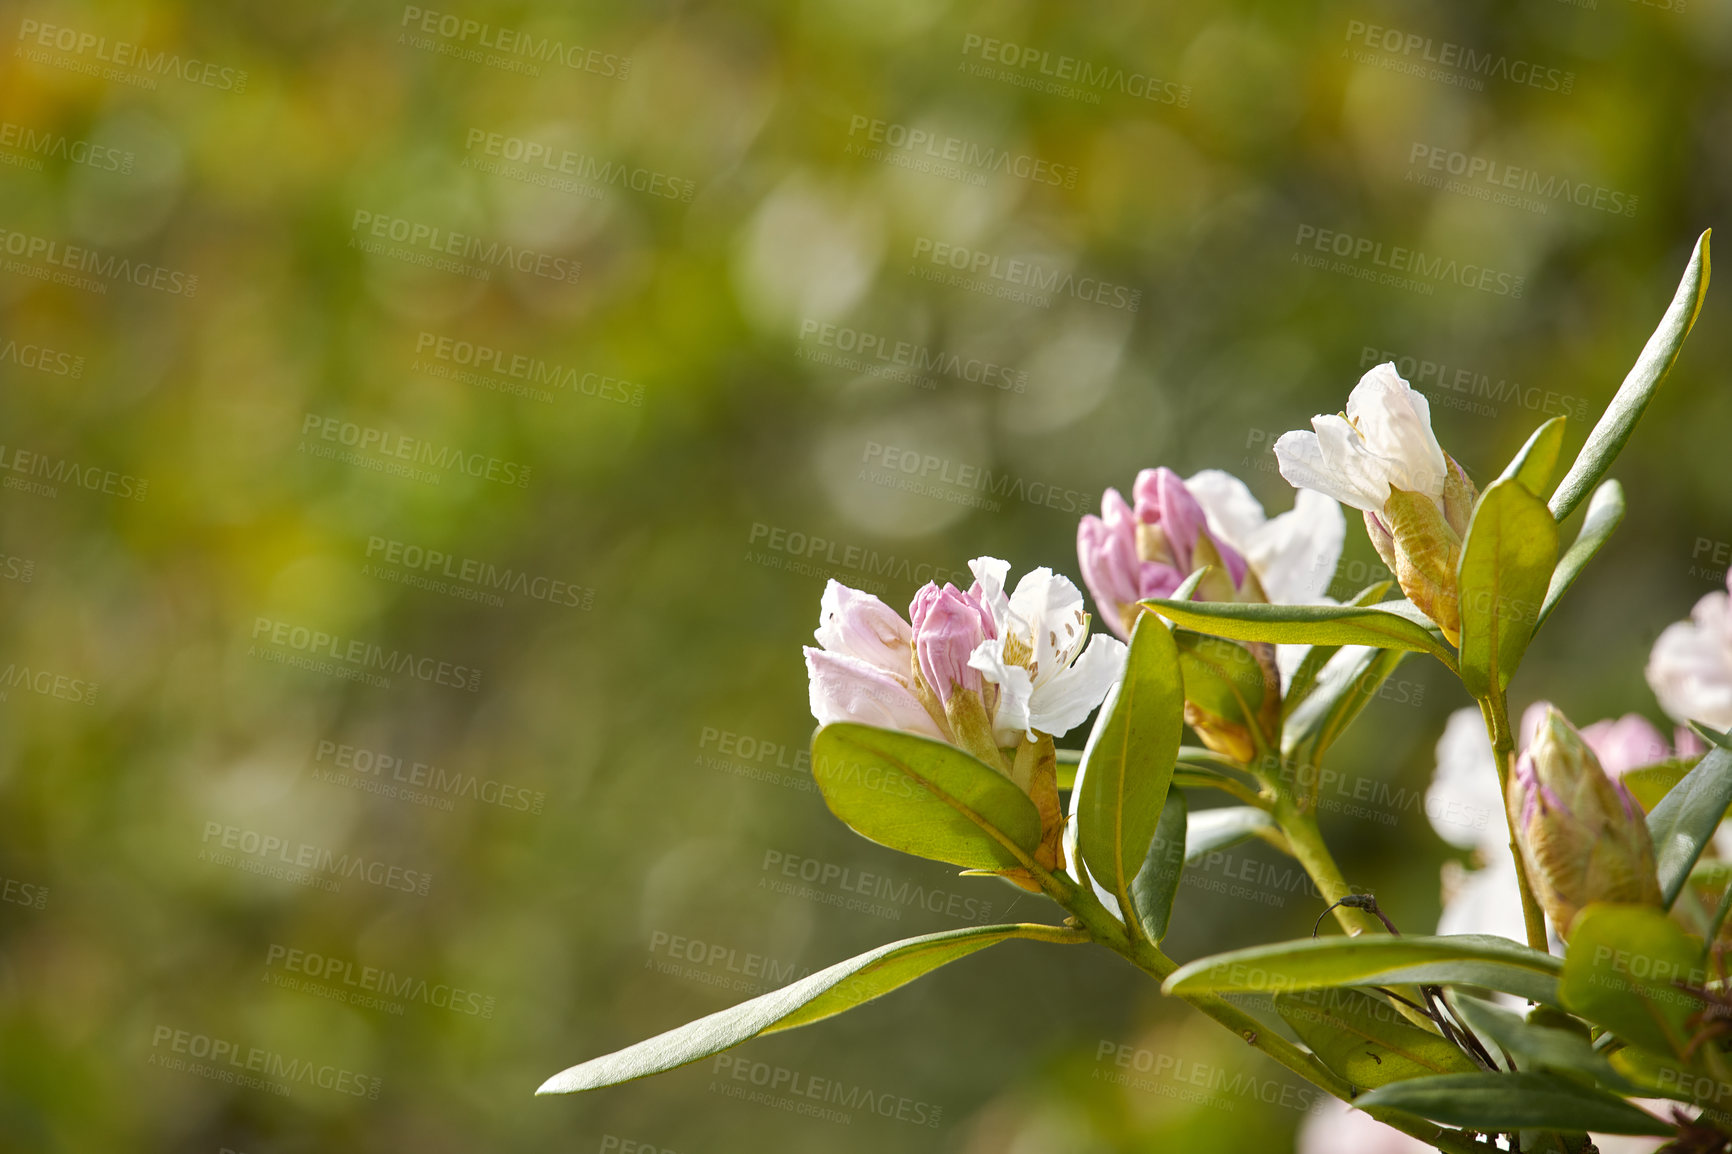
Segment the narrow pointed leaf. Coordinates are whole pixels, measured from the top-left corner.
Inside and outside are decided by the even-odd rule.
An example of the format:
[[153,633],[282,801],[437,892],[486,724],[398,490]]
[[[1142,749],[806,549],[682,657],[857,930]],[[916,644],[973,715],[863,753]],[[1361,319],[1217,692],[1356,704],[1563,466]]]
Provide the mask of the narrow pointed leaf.
[[1182,792],[1174,787],[1170,791],[1144,861],[1132,883],[1130,894],[1132,907],[1148,939],[1157,944],[1164,939],[1168,931],[1173,903],[1187,858],[1188,807]]
[[951,745],[911,734],[851,723],[837,723],[822,727],[813,739],[811,772],[830,809],[840,820],[866,838],[901,851],[971,869],[998,870],[1027,866],[1041,838],[1041,820],[1033,802],[1009,778]]
[[1685,987],[1701,985],[1711,977],[1702,968],[1703,944],[1655,908],[1633,905],[1599,903],[1588,906],[1574,921],[1559,991],[1566,1009],[1614,1032],[1619,1038],[1660,1054],[1681,1056],[1698,1030],[1691,1018],[1706,1008],[1706,1003]]
[[1104,702],[1084,752],[1080,795],[1076,800],[1079,852],[1091,875],[1123,902],[1129,896],[1131,883],[1142,866],[1168,794],[1182,734],[1184,691],[1175,641],[1163,621],[1145,613],[1136,620],[1122,678]]
[[1185,863],[1195,863],[1208,854],[1231,846],[1258,835],[1260,831],[1275,829],[1275,822],[1268,812],[1253,806],[1226,806],[1189,813],[1185,834],[1184,855]]
[[1169,994],[1244,992],[1271,993],[1324,987],[1422,984],[1463,985],[1491,989],[1550,1004],[1557,1003],[1556,979],[1561,969],[1561,960],[1493,935],[1401,936],[1368,935],[1354,938],[1332,937],[1292,941],[1233,951],[1187,963],[1166,979],[1162,989]]
[[1596,489],[1589,502],[1583,525],[1575,540],[1559,561],[1551,576],[1535,627],[1537,631],[1586,566],[1609,538],[1623,518],[1625,505],[1622,489],[1616,480],[1607,480]]
[[1014,938],[1062,943],[1087,941],[1087,934],[1054,926],[1016,924],[947,931],[888,944],[812,974],[788,986],[689,1023],[616,1052],[571,1067],[549,1078],[536,1094],[570,1093],[626,1082],[697,1061],[762,1035],[809,1024],[868,1002],[943,965],[1000,942]]
[[1460,673],[1465,688],[1480,699],[1507,687],[1535,630],[1540,610],[1557,559],[1558,527],[1544,503],[1515,479],[1496,481],[1481,495],[1463,544],[1457,579],[1461,622]]
[[1293,713],[1282,730],[1282,747],[1290,762],[1303,767],[1316,767],[1326,750],[1345,730],[1378,692],[1407,654],[1405,650],[1344,646],[1324,670],[1313,693]]
[[1606,473],[1628,439],[1648,403],[1671,368],[1699,312],[1710,279],[1709,232],[1704,232],[1698,239],[1671,304],[1581,450],[1551,500],[1549,507],[1558,521],[1565,519]]
[[1436,1033],[1411,1024],[1391,1004],[1357,989],[1317,989],[1276,996],[1274,1008],[1324,1065],[1362,1090],[1412,1078],[1443,1074],[1476,1072],[1480,1067],[1450,1041]]
[[1183,627],[1236,640],[1332,645],[1359,644],[1429,653],[1454,669],[1452,652],[1417,621],[1380,607],[1279,605],[1202,602],[1184,603],[1159,599],[1141,602]]
[[1732,802],[1732,749],[1713,747],[1654,807],[1646,819],[1654,847],[1663,900],[1668,908],[1676,898],[1706,844],[1710,840]]
[[1565,417],[1553,417],[1536,429],[1522,448],[1501,474],[1499,479],[1514,479],[1535,496],[1543,500],[1548,494],[1551,482],[1554,477],[1561,449],[1565,427]]
[[1384,1086],[1354,1100],[1354,1105],[1362,1110],[1393,1109],[1415,1114],[1432,1121],[1487,1131],[1529,1129],[1643,1135],[1671,1135],[1675,1127],[1613,1095],[1549,1073],[1481,1073],[1419,1078]]
[[1619,1093],[1636,1093],[1639,1088],[1622,1076],[1603,1055],[1594,1050],[1584,1025],[1581,1032],[1533,1023],[1503,1007],[1466,995],[1452,994],[1450,1000],[1466,1025],[1514,1059],[1517,1069],[1525,1071],[1546,1070],[1583,1076]]

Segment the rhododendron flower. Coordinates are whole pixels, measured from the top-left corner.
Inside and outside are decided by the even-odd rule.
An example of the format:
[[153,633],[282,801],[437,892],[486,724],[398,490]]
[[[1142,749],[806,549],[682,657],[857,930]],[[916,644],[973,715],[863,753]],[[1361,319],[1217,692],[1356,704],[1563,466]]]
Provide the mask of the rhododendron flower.
[[1344,413],[1314,416],[1311,431],[1285,432],[1274,445],[1279,471],[1295,487],[1320,492],[1362,511],[1373,543],[1411,601],[1435,621],[1453,641],[1459,636],[1459,614],[1456,604],[1455,570],[1476,494],[1463,469],[1443,451],[1432,430],[1427,399],[1409,386],[1390,362],[1367,371],[1351,393]]
[[[1716,591],[1701,598],[1693,608],[1690,620],[1669,625],[1654,643],[1646,670],[1647,680],[1664,710],[1678,722],[1696,721],[1723,731],[1732,728],[1732,599],[1727,592]],[[1728,573],[1728,588],[1732,591],[1732,572]]]

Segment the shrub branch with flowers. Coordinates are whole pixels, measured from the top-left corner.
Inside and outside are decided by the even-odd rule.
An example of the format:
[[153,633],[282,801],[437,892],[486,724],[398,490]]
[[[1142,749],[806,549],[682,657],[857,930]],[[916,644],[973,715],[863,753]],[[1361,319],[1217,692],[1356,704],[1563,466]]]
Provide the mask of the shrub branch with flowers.
[[[1127,502],[1116,490],[1078,527],[1079,566],[1107,634],[1093,634],[1078,587],[1044,567],[1010,584],[1006,561],[976,558],[970,588],[926,586],[903,617],[873,596],[830,582],[807,663],[813,716],[812,774],[832,813],[868,840],[1045,895],[1065,912],[1064,922],[975,927],[900,940],[821,970],[779,990],[556,1074],[538,1092],[563,1094],[642,1078],[851,1008],[1006,939],[1097,944],[1115,952],[1268,1056],[1353,1108],[1313,1118],[1315,1149],[1350,1150],[1374,1131],[1416,1149],[1588,1152],[1591,1133],[1663,1136],[1670,1151],[1732,1150],[1732,989],[1724,960],[1732,945],[1732,837],[1718,836],[1732,796],[1732,609],[1718,593],[1658,638],[1646,673],[1662,705],[1681,725],[1674,748],[1636,715],[1579,729],[1542,701],[1512,725],[1506,690],[1532,638],[1623,517],[1623,493],[1606,474],[1680,351],[1710,279],[1706,232],[1660,325],[1560,482],[1564,418],[1547,421],[1482,492],[1434,437],[1426,401],[1387,363],[1365,374],[1340,412],[1276,442],[1279,471],[1299,490],[1293,510],[1270,519],[1244,484],[1224,472],[1142,471]],[[1478,703],[1449,721],[1427,810],[1447,841],[1480,851],[1483,869],[1455,872],[1437,935],[1402,934],[1372,895],[1348,886],[1317,826],[1324,756],[1408,653],[1440,661]],[[1205,854],[1256,837],[1291,855],[1309,874],[1341,931],[1177,963],[1161,950],[1182,871]],[[1343,505],[1355,508],[1393,577],[1338,605],[1323,597],[1344,542]],[[1236,804],[1189,810],[1187,790],[1224,792]],[[1099,710],[1080,753],[1056,744]],[[1583,523],[1566,549],[1559,528],[1585,502]],[[1438,818],[1472,812],[1505,816],[1478,824]]]

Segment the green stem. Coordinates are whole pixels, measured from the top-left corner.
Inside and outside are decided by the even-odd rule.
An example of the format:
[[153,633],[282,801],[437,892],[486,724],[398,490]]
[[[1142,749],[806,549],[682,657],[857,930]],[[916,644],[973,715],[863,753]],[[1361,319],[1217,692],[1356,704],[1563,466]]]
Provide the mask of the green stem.
[[[1301,810],[1294,799],[1284,796],[1277,801],[1274,816],[1286,838],[1293,856],[1307,872],[1326,903],[1336,903],[1355,892],[1345,879],[1323,839],[1314,814]],[[1382,923],[1368,911],[1337,905],[1333,912],[1342,929],[1350,936],[1385,932]]]
[[[1292,1072],[1343,1101],[1351,1102],[1356,1092],[1352,1084],[1324,1066],[1319,1060],[1240,1008],[1216,995],[1182,995],[1178,996]],[[1096,942],[1125,957],[1127,961],[1161,983],[1179,967],[1142,934],[1133,934],[1102,906],[1089,888],[1072,884],[1067,876],[1047,874],[1050,895],[1063,904]],[[1484,1154],[1486,1147],[1453,1130],[1414,1116],[1379,1111],[1377,1119],[1448,1154]]]
[[1508,808],[1509,781],[1516,755],[1516,737],[1510,725],[1505,694],[1500,690],[1495,690],[1480,700],[1481,711],[1492,743],[1510,838],[1510,849],[1514,859],[1528,945],[1535,950],[1549,953],[1549,945],[1543,913],[1534,894],[1517,837],[1516,815]]

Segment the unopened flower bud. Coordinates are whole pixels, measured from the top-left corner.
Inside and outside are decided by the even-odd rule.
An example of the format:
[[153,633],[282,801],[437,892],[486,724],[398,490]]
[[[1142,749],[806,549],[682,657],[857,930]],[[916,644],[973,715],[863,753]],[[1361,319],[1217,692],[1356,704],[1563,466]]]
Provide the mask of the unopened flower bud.
[[1659,905],[1661,901],[1654,850],[1643,812],[1626,788],[1608,776],[1589,746],[1558,710],[1548,707],[1509,781],[1507,803],[1516,823],[1517,842],[1537,897],[1559,933],[1567,937],[1574,917],[1590,902],[1610,902]]

